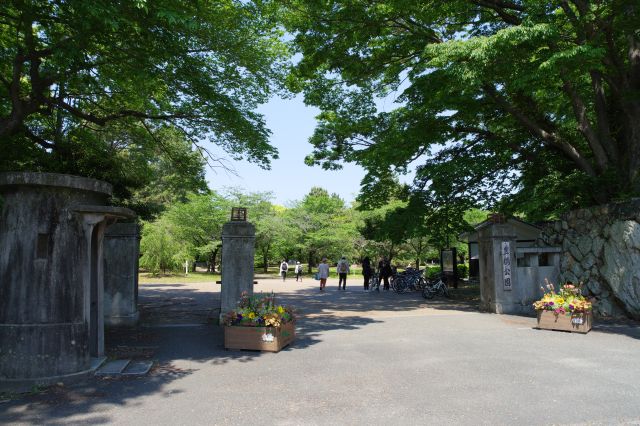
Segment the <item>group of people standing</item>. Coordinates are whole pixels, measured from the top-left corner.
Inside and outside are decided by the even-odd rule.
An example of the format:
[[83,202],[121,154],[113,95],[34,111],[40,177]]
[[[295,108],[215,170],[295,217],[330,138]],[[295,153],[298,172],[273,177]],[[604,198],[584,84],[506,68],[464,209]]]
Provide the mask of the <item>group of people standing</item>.
[[[381,282],[383,282],[383,288],[388,291],[390,287],[389,283],[389,279],[393,274],[393,270],[389,261],[387,258],[384,257],[379,260],[377,267],[378,273],[378,280],[376,285],[378,289]],[[369,257],[364,257],[362,264],[362,272],[364,279],[364,290],[369,290],[371,279],[375,272],[371,264],[371,261]]]
[[[378,275],[377,289],[382,281],[384,290],[389,290],[389,278],[393,275],[393,270],[389,261],[384,257],[379,260],[377,267]],[[344,255],[337,263],[336,268],[339,278],[338,285],[338,289],[346,290],[346,285],[347,277],[350,271],[350,265]],[[325,291],[326,283],[330,273],[329,265],[326,257],[323,257],[321,262],[318,266],[318,270],[316,277],[320,282],[320,291]],[[364,290],[369,290],[371,280],[375,272],[369,257],[364,257],[362,264],[362,273],[364,280]],[[289,266],[287,262],[283,259],[280,265],[280,271],[283,281],[285,281]],[[299,261],[296,263],[295,270],[296,281],[302,281],[302,266]]]

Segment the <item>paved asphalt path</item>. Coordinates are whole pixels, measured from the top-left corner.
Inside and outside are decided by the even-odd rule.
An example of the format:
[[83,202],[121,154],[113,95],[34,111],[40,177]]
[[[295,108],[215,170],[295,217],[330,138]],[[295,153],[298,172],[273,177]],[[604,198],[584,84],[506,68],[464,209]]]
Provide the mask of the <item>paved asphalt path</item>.
[[[255,291],[277,292],[280,302],[299,305],[304,311],[294,344],[278,354],[224,350],[222,330],[206,323],[219,296],[219,286],[210,284],[140,285],[140,299],[145,307],[145,326],[133,333],[130,350],[153,357],[159,364],[149,376],[137,379],[94,379],[83,385],[55,388],[32,395],[0,401],[0,424],[224,425],[229,424],[325,425],[522,424],[640,424],[640,325],[627,323],[600,324],[588,335],[536,330],[534,318],[478,313],[473,306],[460,301],[424,300],[416,294],[365,293],[353,278],[346,291],[339,291],[330,279],[326,293],[319,293],[316,281],[260,279]],[[163,310],[170,312],[169,320],[158,313]]]

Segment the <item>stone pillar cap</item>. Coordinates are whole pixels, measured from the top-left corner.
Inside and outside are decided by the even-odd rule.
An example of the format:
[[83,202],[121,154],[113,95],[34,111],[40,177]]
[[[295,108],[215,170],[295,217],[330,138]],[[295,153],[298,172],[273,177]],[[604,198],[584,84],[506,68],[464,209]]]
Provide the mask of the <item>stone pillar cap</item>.
[[24,185],[33,186],[44,186],[70,188],[75,189],[105,194],[109,196],[112,194],[112,185],[106,182],[94,179],[83,177],[65,174],[30,172],[2,172],[0,175],[0,186]]
[[136,213],[127,208],[122,207],[106,206],[100,205],[96,206],[90,205],[77,205],[75,204],[71,206],[71,210],[79,213],[98,214],[103,214],[108,217],[116,218],[131,219],[136,217]]

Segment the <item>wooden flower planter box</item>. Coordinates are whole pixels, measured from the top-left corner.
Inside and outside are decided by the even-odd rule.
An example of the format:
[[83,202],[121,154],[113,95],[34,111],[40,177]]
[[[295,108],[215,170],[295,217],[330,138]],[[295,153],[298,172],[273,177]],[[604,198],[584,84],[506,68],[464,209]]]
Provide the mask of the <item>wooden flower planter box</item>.
[[225,349],[240,350],[254,350],[274,352],[278,352],[293,341],[295,337],[295,323],[288,323],[278,327],[256,327],[234,326],[225,326],[224,331],[224,345]]
[[565,331],[581,333],[588,333],[592,327],[592,313],[590,312],[573,316],[563,315],[556,315],[553,311],[543,310],[537,312],[538,329],[543,329]]

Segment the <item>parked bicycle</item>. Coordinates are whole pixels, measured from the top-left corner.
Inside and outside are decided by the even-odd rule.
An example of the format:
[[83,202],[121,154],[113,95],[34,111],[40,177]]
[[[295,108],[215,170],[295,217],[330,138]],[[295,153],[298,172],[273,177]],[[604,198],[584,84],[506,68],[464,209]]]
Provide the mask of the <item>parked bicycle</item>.
[[409,290],[414,291],[422,290],[426,284],[423,274],[424,270],[420,270],[409,268],[403,272],[396,274],[391,281],[390,285],[395,292],[399,294],[403,293]]
[[449,298],[450,296],[447,284],[443,281],[441,276],[433,280],[427,282],[427,284],[423,287],[422,292],[423,297],[427,299],[432,299],[436,295],[445,297]]

